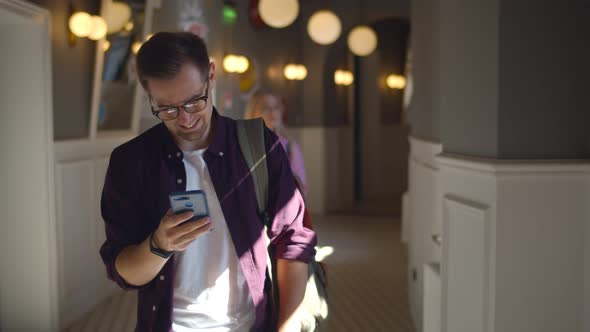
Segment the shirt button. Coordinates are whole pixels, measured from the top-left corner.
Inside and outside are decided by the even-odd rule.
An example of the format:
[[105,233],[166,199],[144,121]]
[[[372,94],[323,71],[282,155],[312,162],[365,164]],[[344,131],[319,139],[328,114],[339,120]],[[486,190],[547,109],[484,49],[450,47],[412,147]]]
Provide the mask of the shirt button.
[[219,152],[219,156],[221,157],[225,154],[223,152]]
[[165,280],[165,276],[163,275],[161,275],[160,278],[161,281],[164,281]]
[[155,313],[156,309],[156,307],[155,304],[152,308],[152,312],[153,310]]
[[182,184],[183,180],[179,178],[178,180],[177,178],[177,183],[180,184]]
[[181,153],[179,152],[177,152],[176,155],[179,159],[181,157]]
[[171,159],[172,155],[170,154],[168,154],[167,158],[168,156],[168,159]]

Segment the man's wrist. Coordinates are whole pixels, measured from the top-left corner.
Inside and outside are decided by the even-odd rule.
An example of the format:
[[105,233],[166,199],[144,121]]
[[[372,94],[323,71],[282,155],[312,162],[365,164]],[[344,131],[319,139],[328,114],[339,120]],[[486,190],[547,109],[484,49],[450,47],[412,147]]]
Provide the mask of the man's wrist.
[[173,251],[167,251],[163,249],[160,248],[155,242],[154,236],[155,232],[151,232],[149,240],[149,244],[150,252],[160,257],[167,259],[175,252]]

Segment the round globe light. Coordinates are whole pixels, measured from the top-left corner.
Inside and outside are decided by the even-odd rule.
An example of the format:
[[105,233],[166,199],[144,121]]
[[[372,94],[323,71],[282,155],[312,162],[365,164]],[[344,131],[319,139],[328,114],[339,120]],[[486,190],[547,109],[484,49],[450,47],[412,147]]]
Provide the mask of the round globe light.
[[88,36],[89,39],[95,40],[99,40],[103,38],[106,34],[107,32],[107,26],[106,22],[102,17],[98,16],[92,16],[92,25],[93,27],[92,31]]
[[127,3],[121,2],[111,2],[109,6],[107,7],[104,15],[103,15],[107,25],[107,33],[111,34],[119,31],[125,27],[129,21],[131,17],[131,9]]
[[299,12],[299,5],[298,0],[260,0],[258,6],[258,10],[260,17],[264,23],[274,28],[283,28],[292,24],[297,17]]
[[326,10],[321,10],[312,15],[308,22],[307,29],[310,38],[315,42],[321,45],[328,45],[337,40],[341,33],[341,23],[339,18],[333,12]]
[[351,30],[348,36],[348,44],[349,48],[355,55],[362,56],[366,56],[370,54],[374,51],[377,46],[377,36],[373,29],[367,26],[358,26]]
[[92,16],[85,12],[75,12],[70,18],[68,24],[69,28],[72,33],[78,37],[87,37],[93,30],[93,23]]

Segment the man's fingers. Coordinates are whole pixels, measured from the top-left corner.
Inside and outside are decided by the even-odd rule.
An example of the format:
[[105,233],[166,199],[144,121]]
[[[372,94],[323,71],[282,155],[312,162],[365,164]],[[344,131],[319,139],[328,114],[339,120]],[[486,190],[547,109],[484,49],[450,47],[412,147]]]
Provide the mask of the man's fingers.
[[207,223],[207,224],[193,230],[192,231],[181,236],[176,240],[176,246],[180,248],[186,248],[193,241],[198,237],[204,233],[205,233],[212,229],[213,225],[211,223]]
[[169,227],[173,227],[178,225],[188,220],[194,216],[192,211],[188,211],[178,214],[173,213],[169,215],[167,214],[167,220],[166,222]]
[[182,225],[174,227],[170,230],[170,238],[175,239],[191,232],[211,222],[209,217],[205,217],[200,219],[188,222]]

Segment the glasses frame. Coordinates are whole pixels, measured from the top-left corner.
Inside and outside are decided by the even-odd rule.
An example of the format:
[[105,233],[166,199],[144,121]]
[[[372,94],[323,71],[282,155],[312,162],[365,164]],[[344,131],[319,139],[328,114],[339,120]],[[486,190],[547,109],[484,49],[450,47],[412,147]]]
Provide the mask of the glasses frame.
[[[154,109],[152,102],[151,95],[150,98],[150,106],[152,114],[158,118],[164,121],[174,120],[177,119],[181,109],[190,114],[197,113],[203,111],[207,107],[208,99],[209,79],[207,79],[206,87],[204,95],[200,97],[192,99],[179,106],[169,106],[158,109]],[[171,109],[175,111],[175,117],[168,119],[161,119],[159,114],[162,112],[171,110]],[[192,111],[188,110],[189,105],[195,104],[202,100],[205,101],[204,106],[200,109]]]

